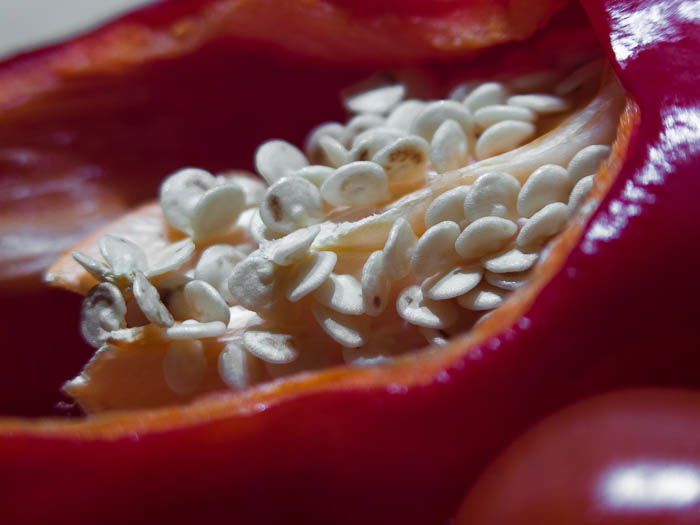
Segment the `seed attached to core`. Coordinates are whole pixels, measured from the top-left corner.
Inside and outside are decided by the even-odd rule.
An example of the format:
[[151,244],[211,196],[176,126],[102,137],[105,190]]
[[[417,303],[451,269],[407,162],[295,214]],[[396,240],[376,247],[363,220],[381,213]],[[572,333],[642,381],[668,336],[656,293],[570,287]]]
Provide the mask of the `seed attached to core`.
[[[164,382],[178,396],[192,395],[202,386],[211,341],[219,345],[218,372],[223,382],[234,389],[286,373],[333,363],[339,358],[357,364],[385,362],[401,351],[416,348],[416,340],[444,346],[450,336],[473,326],[505,301],[510,293],[526,284],[543,249],[564,229],[593,186],[595,173],[611,152],[610,145],[584,142],[611,135],[611,130],[568,134],[549,155],[541,153],[557,128],[534,143],[528,142],[544,132],[540,116],[568,111],[580,101],[567,95],[598,80],[600,66],[585,67],[559,82],[549,79],[556,92],[523,93],[524,79],[459,86],[451,100],[403,100],[411,86],[389,84],[349,97],[345,106],[354,114],[347,123],[323,123],[310,132],[304,151],[283,140],[268,140],[256,150],[254,162],[262,181],[240,172],[218,175],[188,167],[169,176],[160,187],[160,203],[164,219],[186,237],[174,243],[159,239],[163,249],[155,250],[118,235],[104,234],[97,243],[104,263],[80,251],[72,255],[98,282],[84,301],[81,317],[82,334],[96,348],[111,340],[125,340],[126,319],[143,319],[169,344],[163,363]],[[574,122],[587,112],[585,107],[565,116]],[[599,117],[591,127],[608,121]]]

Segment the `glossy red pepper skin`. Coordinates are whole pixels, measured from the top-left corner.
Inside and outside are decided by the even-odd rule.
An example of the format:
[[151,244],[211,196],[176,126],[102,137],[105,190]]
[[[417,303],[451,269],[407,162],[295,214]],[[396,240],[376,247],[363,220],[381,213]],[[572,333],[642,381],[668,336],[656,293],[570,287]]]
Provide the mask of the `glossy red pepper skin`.
[[[628,0],[586,0],[584,4],[625,88],[640,105],[641,118],[633,133],[617,180],[564,264],[519,322],[458,358],[426,384],[412,385],[379,381],[343,391],[301,391],[263,402],[242,413],[229,396],[210,401],[211,412],[191,407],[137,417],[126,415],[107,424],[49,422],[35,426],[9,421],[0,426],[0,505],[8,522],[216,522],[224,519],[247,523],[441,523],[452,514],[465,488],[494,454],[529,422],[575,397],[612,386],[654,382],[700,384],[700,337],[695,326],[694,302],[700,291],[700,283],[692,279],[700,247],[694,225],[700,224],[700,211],[692,198],[700,191],[697,86],[700,74],[693,61],[700,50],[697,14],[693,2],[632,2]],[[659,85],[658,78],[674,79]]]
[[700,454],[697,437],[700,433],[700,391],[684,389],[630,389],[608,393],[579,402],[548,417],[520,436],[490,465],[469,493],[454,521],[455,525],[499,525],[504,524],[539,525],[694,525],[700,521]]

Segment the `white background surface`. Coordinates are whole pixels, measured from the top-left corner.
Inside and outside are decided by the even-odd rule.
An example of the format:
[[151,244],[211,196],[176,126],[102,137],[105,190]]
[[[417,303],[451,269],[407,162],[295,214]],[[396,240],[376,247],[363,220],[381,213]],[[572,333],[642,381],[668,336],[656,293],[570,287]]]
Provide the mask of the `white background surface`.
[[153,0],[0,0],[0,58],[62,39],[73,34],[85,31],[115,16],[136,6],[145,4]]

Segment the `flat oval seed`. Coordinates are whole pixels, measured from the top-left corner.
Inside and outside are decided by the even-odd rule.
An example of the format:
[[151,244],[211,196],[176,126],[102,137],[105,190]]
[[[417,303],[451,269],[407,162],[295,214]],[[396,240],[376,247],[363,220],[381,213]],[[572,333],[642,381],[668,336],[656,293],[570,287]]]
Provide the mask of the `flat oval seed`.
[[383,114],[388,112],[404,98],[405,94],[405,86],[402,84],[393,84],[372,89],[352,96],[345,100],[346,109],[354,113],[374,113]]
[[565,226],[568,220],[569,214],[569,209],[567,205],[562,203],[557,202],[546,206],[535,214],[523,227],[518,235],[516,243],[519,248],[525,250],[530,251],[538,248],[542,246],[552,237],[561,231]]
[[501,250],[508,245],[517,232],[518,228],[514,222],[500,217],[482,217],[468,225],[455,241],[455,249],[460,256],[467,259],[480,258],[497,251]]
[[161,300],[158,290],[148,280],[142,272],[136,272],[134,276],[133,286],[132,290],[137,303],[142,312],[150,322],[160,326],[171,326],[175,323],[173,317],[165,306]]
[[538,258],[539,253],[524,253],[516,248],[514,248],[484,260],[483,263],[485,269],[495,273],[509,273],[520,272],[528,270],[534,265]]
[[384,256],[382,251],[375,251],[370,256],[365,263],[362,270],[361,283],[365,312],[371,316],[378,316],[384,311],[387,305],[390,288],[390,282],[384,270]]
[[78,263],[91,275],[98,281],[102,282],[110,280],[113,275],[111,270],[108,266],[84,253],[79,251],[73,251],[71,254],[74,260]]
[[472,222],[482,217],[493,216],[510,218],[515,216],[517,198],[521,188],[520,183],[510,174],[498,172],[492,172],[479,177],[474,183],[465,198],[463,212],[467,221]]
[[256,169],[261,176],[271,185],[292,171],[297,170],[309,164],[307,159],[303,152],[299,150],[296,146],[286,141],[278,139],[274,139],[265,142],[259,146],[256,151],[254,160]]
[[195,168],[186,168],[176,172],[165,179],[160,188],[159,200],[164,216],[169,223],[180,231],[187,232],[190,225],[190,219],[192,211],[203,194],[207,191],[217,186],[218,182],[212,174],[204,170]]
[[504,103],[508,94],[508,90],[503,84],[496,82],[487,82],[480,85],[470,92],[462,102],[472,113],[483,107],[495,104],[500,104]]
[[357,316],[342,314],[332,310],[318,303],[314,303],[311,308],[313,316],[325,332],[336,341],[345,347],[350,348],[357,348],[365,345],[367,341],[367,330],[366,319],[362,316]]
[[391,280],[398,280],[408,275],[411,267],[411,261],[412,251],[417,239],[409,223],[404,218],[399,218],[395,222],[390,231],[383,250],[383,268],[387,277]]
[[267,227],[262,220],[259,209],[255,209],[251,217],[249,227],[248,229],[252,238],[258,245],[262,245],[275,235],[268,231]]
[[425,280],[421,286],[424,296],[430,299],[439,301],[455,298],[466,293],[478,285],[481,280],[483,272],[479,266],[473,265],[463,265],[437,274]]
[[388,189],[388,178],[382,167],[372,162],[356,161],[341,167],[322,184],[321,195],[325,201],[333,205],[366,206],[385,201],[389,198]]
[[548,204],[555,202],[566,202],[568,198],[571,187],[571,183],[566,169],[557,165],[548,164],[540,167],[529,176],[522,188],[518,196],[517,207],[519,214],[525,217],[530,217]]
[[532,110],[540,114],[550,114],[565,111],[569,106],[566,100],[557,96],[545,94],[528,94],[524,95],[515,95],[508,98],[507,104],[515,106],[524,107]]
[[163,362],[163,372],[166,383],[174,392],[182,396],[189,395],[196,391],[203,380],[206,368],[206,358],[203,351],[203,344],[199,341],[188,340],[169,343]]
[[376,114],[368,113],[357,115],[348,121],[345,130],[344,139],[343,143],[352,143],[356,136],[368,130],[383,126],[385,122],[384,118]]
[[452,303],[443,301],[439,302],[424,298],[420,286],[415,285],[404,290],[397,299],[397,311],[402,318],[412,324],[423,327],[441,329],[447,328],[453,324],[457,320],[458,314],[457,310]]
[[420,327],[419,330],[421,334],[425,337],[427,342],[432,345],[441,346],[446,346],[449,341],[449,335],[443,331],[429,328]]
[[430,142],[433,136],[442,123],[448,119],[455,120],[461,126],[466,137],[470,138],[473,133],[473,121],[472,116],[468,109],[461,104],[457,102],[449,100],[442,100],[429,103],[416,118],[411,127],[411,133],[418,135]]
[[533,123],[516,120],[504,120],[493,125],[486,129],[478,139],[476,143],[475,150],[476,157],[480,160],[494,156],[512,150],[528,141],[535,133],[536,129]]
[[509,273],[495,273],[486,271],[485,280],[490,284],[495,287],[510,291],[515,290],[525,284],[530,279],[531,275],[529,271]]
[[204,323],[218,321],[228,325],[230,318],[230,309],[218,292],[211,284],[201,280],[193,280],[188,283],[184,289],[185,298],[197,321]]
[[81,310],[80,323],[81,332],[85,340],[95,348],[99,348],[105,341],[111,331],[117,330],[125,326],[126,305],[119,288],[110,283],[102,283],[93,287],[83,301]]
[[577,182],[570,195],[568,204],[570,214],[574,212],[592,189],[595,175],[590,175],[583,178]]
[[203,323],[188,320],[180,324],[177,324],[165,330],[165,336],[170,339],[192,339],[213,338],[222,336],[226,331],[227,326],[222,322],[218,321]]
[[229,290],[234,299],[243,307],[258,312],[270,310],[277,303],[279,286],[278,279],[278,268],[268,259],[258,252],[254,252],[236,265],[228,281]]
[[243,343],[246,349],[252,354],[266,362],[273,363],[288,363],[294,361],[298,356],[297,346],[295,340],[291,335],[260,330],[247,330],[243,336]]
[[328,176],[330,176],[334,171],[334,167],[319,165],[311,165],[290,173],[290,177],[300,177],[307,180],[319,188]]
[[572,185],[576,183],[582,178],[589,175],[596,174],[601,163],[609,157],[611,150],[610,146],[602,145],[591,145],[579,151],[571,160],[567,168]]
[[457,169],[466,165],[468,160],[468,156],[469,146],[467,138],[461,126],[455,120],[449,119],[440,125],[433,136],[430,147],[430,156],[433,167],[439,173]]
[[218,362],[218,369],[221,379],[230,387],[236,389],[243,388],[250,385],[253,381],[250,375],[250,364],[249,360],[252,359],[241,344],[234,342],[228,342],[219,355]]
[[190,225],[193,241],[202,242],[226,234],[232,227],[245,207],[245,193],[241,187],[233,184],[229,184],[211,189],[202,196],[193,210],[191,217]]
[[466,195],[470,190],[470,186],[460,186],[447,191],[440,195],[431,203],[426,212],[425,219],[425,224],[428,228],[444,221],[451,221],[459,224],[465,219],[464,212],[464,204]]
[[349,161],[370,161],[377,153],[388,145],[399,139],[404,137],[405,134],[395,129],[382,127],[383,128],[375,128],[362,133],[355,138],[352,148],[349,153]]
[[261,201],[269,186],[259,178],[255,174],[243,171],[236,171],[229,174],[223,174],[218,177],[223,185],[234,185],[242,189],[245,195],[244,208],[247,209],[258,205]]
[[315,164],[325,164],[325,154],[320,147],[320,139],[324,136],[329,136],[339,141],[343,140],[346,133],[344,126],[337,122],[326,122],[315,127],[309,134],[305,143],[305,150],[310,161]]
[[512,120],[530,122],[536,121],[536,114],[528,108],[503,104],[495,104],[483,107],[477,110],[474,114],[474,120],[478,127],[483,130],[499,122],[507,120]]
[[428,229],[424,233],[418,240],[415,246],[412,258],[412,266],[417,276],[422,277],[427,277],[441,270],[446,266],[451,264],[456,259],[456,254],[454,244],[460,233],[460,228],[458,224],[450,221],[444,221]]
[[260,216],[266,227],[276,234],[285,235],[297,229],[321,222],[325,216],[322,207],[319,190],[310,182],[304,179],[296,177],[285,177],[270,187],[260,206]]
[[496,308],[502,304],[507,295],[507,291],[482,283],[481,285],[464,295],[458,298],[457,302],[464,308],[476,311],[490,310]]
[[225,301],[230,304],[235,303],[235,299],[231,294],[228,287],[228,279],[232,274],[237,264],[246,258],[246,254],[234,246],[221,244],[208,247],[202,254],[195,268],[194,279],[205,281],[214,286]]
[[271,259],[274,263],[283,266],[288,266],[301,261],[306,255],[313,242],[320,230],[320,225],[313,226],[295,231],[279,239],[273,241],[266,245],[263,250]]
[[394,128],[407,133],[410,129],[412,123],[418,115],[424,108],[426,104],[422,101],[413,99],[409,99],[401,103],[394,108],[386,120],[385,125],[387,127]]
[[330,275],[337,261],[337,253],[326,251],[311,252],[306,259],[295,266],[286,286],[286,296],[289,301],[296,302],[322,285]]
[[410,136],[398,139],[384,147],[375,154],[372,161],[382,167],[387,175],[389,184],[400,183],[424,179],[428,161],[429,144],[419,136]]
[[151,277],[158,276],[176,269],[180,267],[188,261],[192,256],[196,248],[191,239],[182,239],[181,241],[171,244],[156,254],[148,266],[147,276]]
[[351,161],[351,156],[349,152],[342,143],[333,137],[325,135],[319,138],[318,145],[319,148],[320,162],[334,168],[339,167]]
[[98,243],[101,254],[109,265],[113,273],[119,275],[130,275],[137,271],[147,271],[147,258],[144,250],[134,243],[124,238],[108,234],[100,236]]
[[361,284],[354,276],[342,274],[342,275],[331,274],[327,280],[318,288],[313,292],[313,296],[318,302],[331,309],[340,313],[351,315],[360,315],[364,313],[364,304]]

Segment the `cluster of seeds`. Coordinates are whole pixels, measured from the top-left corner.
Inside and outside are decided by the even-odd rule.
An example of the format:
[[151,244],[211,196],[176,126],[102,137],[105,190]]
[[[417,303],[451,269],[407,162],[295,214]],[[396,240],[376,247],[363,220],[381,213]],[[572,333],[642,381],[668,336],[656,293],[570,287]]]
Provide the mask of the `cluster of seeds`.
[[[367,229],[366,249],[336,249],[328,241],[352,223],[361,236],[363,224],[401,208],[402,199],[434,187],[447,173],[518,148],[539,136],[538,120],[566,112],[573,104],[565,96],[596,76],[598,70],[588,65],[556,85],[555,94],[514,92],[513,86],[499,81],[459,87],[449,99],[429,101],[406,98],[407,88],[401,84],[383,86],[349,97],[345,104],[353,115],[346,124],[334,122],[320,125],[309,134],[304,152],[282,139],[262,143],[255,155],[255,166],[263,180],[239,174],[215,176],[201,169],[187,168],[170,175],[161,186],[160,205],[169,229],[180,239],[149,260],[143,249],[126,239],[105,234],[98,243],[105,263],[77,251],[73,258],[99,281],[84,301],[81,330],[88,341],[97,348],[136,327],[155,325],[170,344],[163,367],[167,382],[178,394],[191,390],[202,368],[201,340],[217,338],[225,342],[219,361],[219,372],[226,383],[237,388],[251,382],[245,371],[251,358],[273,366],[304,362],[311,346],[337,348],[347,363],[386,359],[407,332],[435,344],[443,344],[452,333],[468,329],[503,302],[509,293],[523,285],[548,242],[563,229],[592,186],[596,169],[611,151],[608,145],[587,145],[564,166],[544,163],[522,182],[505,171],[486,172],[471,183],[436,191],[418,222],[396,212],[386,235],[379,239]],[[326,341],[318,341],[308,323],[315,323],[327,336]]]

